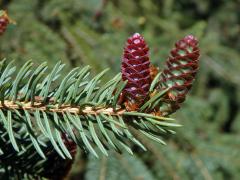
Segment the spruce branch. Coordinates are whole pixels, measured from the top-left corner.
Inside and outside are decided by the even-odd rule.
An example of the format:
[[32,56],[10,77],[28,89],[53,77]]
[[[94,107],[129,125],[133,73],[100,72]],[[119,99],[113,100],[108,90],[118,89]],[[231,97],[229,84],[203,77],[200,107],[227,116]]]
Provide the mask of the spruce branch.
[[[63,144],[59,134],[63,133],[68,134],[71,139],[80,147],[84,150],[88,151],[98,157],[98,155],[93,145],[94,144],[98,147],[103,154],[108,155],[107,150],[111,147],[120,152],[124,149],[132,154],[129,142],[131,142],[146,150],[144,146],[133,136],[128,127],[132,126],[138,129],[144,134],[152,139],[159,141],[158,137],[163,133],[169,132],[166,129],[179,126],[170,118],[157,116],[151,113],[139,112],[128,112],[121,106],[117,104],[120,94],[126,83],[122,82],[120,74],[101,86],[99,84],[106,70],[100,73],[91,79],[89,78],[90,70],[88,66],[81,69],[76,67],[66,75],[60,83],[56,81],[60,77],[61,71],[64,65],[58,62],[49,74],[46,73],[47,67],[46,63],[43,63],[34,69],[31,61],[25,63],[16,75],[15,73],[16,69],[12,62],[8,63],[2,61],[0,65],[1,102],[0,109],[1,123],[3,128],[2,130],[8,134],[9,140],[15,151],[19,152],[23,151],[21,139],[15,138],[22,135],[14,131],[14,125],[24,125],[23,132],[32,142],[36,150],[40,156],[45,157],[39,137],[43,136],[51,142],[52,146],[62,158],[71,158],[70,154]],[[3,154],[5,149],[2,149]]]
[[[0,62],[0,133],[1,139],[0,154],[1,167],[3,171],[2,176],[11,173],[15,176],[23,177],[27,176],[32,178],[43,177],[58,179],[68,173],[76,153],[76,146],[80,147],[83,151],[91,153],[98,158],[100,152],[108,157],[108,150],[113,149],[118,152],[126,151],[130,154],[134,154],[131,148],[133,144],[146,151],[146,147],[137,139],[136,131],[144,136],[161,144],[165,144],[163,139],[166,134],[174,134],[174,128],[181,126],[173,119],[168,117],[166,111],[162,111],[166,105],[172,108],[168,112],[173,111],[175,106],[183,101],[178,100],[183,96],[181,90],[184,89],[184,97],[190,88],[198,67],[197,63],[199,52],[196,39],[188,36],[176,44],[176,48],[171,53],[173,57],[167,61],[167,68],[161,73],[152,73],[149,58],[148,47],[142,36],[137,33],[128,39],[122,60],[122,73],[117,75],[104,84],[101,82],[108,69],[104,70],[92,78],[89,65],[83,68],[76,67],[62,78],[61,73],[64,65],[59,61],[49,73],[47,63],[43,63],[36,67],[31,61],[26,62],[18,71],[12,62],[8,63],[4,60]],[[179,76],[172,74],[172,69],[181,72]],[[59,170],[63,173],[57,177],[54,172]],[[176,98],[171,98],[174,91],[177,91]],[[181,78],[181,84],[177,81]],[[55,164],[50,163],[55,160]],[[53,168],[49,169],[50,164]],[[25,168],[26,164],[30,165]],[[30,158],[34,158],[35,162]]]
[[[4,128],[1,124],[0,139],[1,150],[0,159],[0,166],[1,170],[0,177],[2,179],[38,179],[42,178],[59,179],[63,179],[68,172],[73,162],[73,159],[65,159],[58,155],[56,151],[52,146],[50,141],[48,141],[45,137],[41,136],[38,137],[38,140],[41,144],[41,150],[45,159],[42,158],[36,151],[37,142],[33,139],[34,137],[29,138],[25,129],[26,124],[17,124],[15,123],[13,127],[15,133],[19,135],[15,137],[18,141],[21,141],[21,151],[18,153],[14,150],[9,139],[7,132],[3,132]],[[69,146],[72,142],[71,140],[65,137],[62,137],[62,142],[65,147],[66,145],[69,152],[70,152],[70,156],[74,157],[76,153],[76,149],[75,145]]]

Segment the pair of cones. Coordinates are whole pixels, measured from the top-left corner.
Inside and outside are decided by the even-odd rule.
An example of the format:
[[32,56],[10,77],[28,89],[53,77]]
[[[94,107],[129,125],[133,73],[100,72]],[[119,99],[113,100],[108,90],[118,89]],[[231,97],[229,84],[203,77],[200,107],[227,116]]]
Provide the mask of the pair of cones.
[[[195,78],[199,65],[199,55],[198,41],[193,35],[189,35],[175,43],[175,47],[170,51],[170,54],[166,62],[166,65],[162,72],[160,76],[159,83],[155,91],[161,91],[166,89],[170,89],[159,104],[159,113],[162,115],[168,115],[174,112],[179,108],[181,103],[185,100],[186,95],[189,91]],[[152,75],[157,74],[152,71],[156,71],[156,68],[152,67],[150,63],[149,53],[149,49],[143,37],[140,34],[136,33],[128,39],[123,52],[121,72],[122,72],[122,79],[128,81],[126,86],[122,94],[124,98],[126,108],[131,111],[134,111],[141,107],[150,97],[149,89],[153,78]]]

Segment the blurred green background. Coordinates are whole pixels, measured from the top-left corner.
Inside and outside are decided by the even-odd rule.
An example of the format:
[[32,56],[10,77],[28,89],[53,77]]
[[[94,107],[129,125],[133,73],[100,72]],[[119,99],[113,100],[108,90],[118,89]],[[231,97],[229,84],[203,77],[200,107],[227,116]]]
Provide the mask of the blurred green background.
[[158,66],[161,70],[170,50],[176,41],[188,34],[192,34],[199,38],[201,51],[200,70],[190,95],[182,107],[174,116],[184,127],[177,129],[177,134],[167,138],[167,145],[163,146],[150,141],[139,135],[140,139],[150,151],[145,152],[133,147],[136,155],[120,154],[112,152],[110,157],[103,157],[96,159],[90,155],[80,152],[67,179],[106,180],[130,179],[137,180],[180,179],[212,180],[219,179],[240,179],[240,72],[240,0],[234,0],[147,0],[0,0],[1,9],[7,9],[10,17],[16,21],[18,25],[10,25],[6,33],[0,40],[0,58],[14,59],[20,65],[31,58],[37,65],[44,61],[48,61],[49,66],[52,67],[60,60],[67,64],[65,72],[76,66],[90,65],[94,74],[110,66],[107,79],[120,71],[121,55],[126,39],[135,32],[142,34],[150,47],[151,57],[151,62]]

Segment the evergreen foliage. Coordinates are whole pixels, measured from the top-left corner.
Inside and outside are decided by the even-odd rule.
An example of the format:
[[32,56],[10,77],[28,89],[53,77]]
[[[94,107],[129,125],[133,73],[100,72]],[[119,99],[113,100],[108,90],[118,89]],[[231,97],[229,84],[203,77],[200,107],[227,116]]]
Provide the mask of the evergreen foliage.
[[[36,67],[47,60],[49,69],[53,69],[59,59],[67,66],[62,72],[63,77],[72,69],[76,67],[82,68],[89,64],[92,68],[93,77],[107,68],[111,68],[107,76],[102,77],[101,87],[109,80],[108,76],[114,76],[120,69],[122,46],[127,37],[134,32],[140,32],[146,39],[150,47],[155,47],[149,50],[151,61],[162,70],[163,65],[174,42],[188,34],[192,34],[199,38],[201,53],[200,70],[190,96],[183,104],[183,108],[174,115],[184,127],[177,129],[177,135],[171,136],[163,135],[167,146],[162,146],[152,141],[138,131],[131,130],[132,134],[149,150],[146,152],[135,146],[130,145],[134,152],[135,156],[130,156],[126,153],[118,155],[114,152],[108,152],[108,157],[103,156],[96,150],[100,157],[96,159],[92,153],[86,154],[82,151],[76,157],[69,179],[95,179],[101,177],[101,179],[115,179],[119,178],[134,179],[238,179],[240,175],[239,140],[240,129],[239,74],[240,63],[239,8],[239,0],[218,1],[172,0],[168,1],[146,0],[133,1],[111,0],[90,0],[86,1],[72,0],[65,1],[61,0],[34,0],[8,1],[2,0],[1,9],[7,9],[11,17],[18,22],[16,26],[10,25],[1,40],[0,49],[0,58],[15,59],[18,70],[26,59],[32,59]],[[7,132],[3,130],[1,134],[2,147],[6,147],[3,157],[7,157],[6,154],[15,152]],[[43,154],[47,157],[47,152],[57,153],[50,141],[47,146],[52,148],[45,149],[45,139],[39,139]],[[36,153],[31,156],[26,154],[30,161],[36,158],[31,157],[39,156],[31,140],[18,148],[22,150],[30,144],[30,148]],[[13,119],[15,126],[12,131],[24,133],[18,123]],[[22,162],[15,155],[10,162]],[[49,170],[53,165],[47,161],[47,166],[42,166]],[[1,179],[7,178],[2,173]],[[8,117],[5,110],[3,116]],[[13,172],[9,168],[8,175]],[[20,168],[14,172],[21,172]],[[3,167],[0,172],[5,172]],[[18,144],[19,139],[15,137]]]
[[[35,156],[30,158],[41,161],[34,152],[34,150],[44,159],[48,159],[48,152],[41,150],[49,148],[50,143],[62,159],[68,158],[72,159],[71,154],[63,141],[62,134],[65,134],[82,149],[98,158],[98,154],[92,144],[95,144],[104,155],[109,156],[107,151],[110,147],[121,153],[123,149],[133,155],[129,142],[131,142],[144,150],[147,150],[142,144],[129,130],[129,125],[149,138],[163,144],[166,144],[157,136],[162,136],[162,134],[173,133],[171,128],[180,126],[174,123],[173,119],[154,115],[142,112],[128,112],[116,103],[126,83],[120,81],[121,79],[120,73],[103,85],[99,86],[102,76],[106,73],[106,69],[91,79],[88,79],[90,67],[87,66],[81,69],[77,67],[72,70],[64,77],[60,76],[63,65],[59,61],[50,72],[46,74],[47,66],[44,62],[34,69],[32,69],[33,64],[30,60],[22,66],[14,76],[16,68],[11,61],[8,65],[3,59],[0,65],[1,104],[0,107],[2,144],[1,149],[2,156],[10,156],[21,159],[20,164],[25,166],[25,154],[32,152]],[[21,171],[19,171],[15,164],[10,163],[8,158],[6,158],[6,165],[4,160],[1,165],[4,170],[3,175],[9,171],[12,175],[16,171],[20,177],[29,173],[34,177],[37,175],[45,174],[45,172],[39,173],[37,169],[42,167],[36,161],[28,162],[30,169],[36,165],[39,166],[29,172],[24,170],[24,167],[20,167]],[[58,78],[62,78],[61,83],[55,83]],[[149,106],[151,102],[147,101],[144,105]],[[158,81],[153,81],[153,88]],[[3,144],[9,144],[5,147]],[[56,166],[55,174],[58,167]],[[14,161],[18,164],[18,160]]]

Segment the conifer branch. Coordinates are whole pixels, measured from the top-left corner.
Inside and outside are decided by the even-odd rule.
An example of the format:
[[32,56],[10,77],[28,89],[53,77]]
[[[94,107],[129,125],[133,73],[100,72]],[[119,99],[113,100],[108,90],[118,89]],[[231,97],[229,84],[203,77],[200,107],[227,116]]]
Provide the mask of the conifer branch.
[[[84,150],[98,156],[93,144],[97,146],[103,154],[108,155],[107,150],[111,147],[119,152],[124,149],[132,154],[131,146],[131,142],[146,150],[144,146],[135,138],[129,130],[128,126],[132,126],[148,137],[161,143],[165,143],[159,138],[163,133],[167,133],[170,128],[180,126],[174,123],[173,119],[165,117],[157,116],[153,113],[141,111],[137,112],[127,112],[121,104],[117,104],[120,94],[126,83],[122,82],[119,74],[108,82],[101,86],[99,84],[106,70],[100,73],[93,78],[89,78],[90,70],[88,66],[81,69],[77,67],[67,74],[58,85],[57,80],[60,77],[61,71],[64,65],[59,62],[48,75],[45,72],[47,68],[46,62],[33,69],[33,63],[29,61],[24,64],[17,74],[14,74],[16,69],[11,62],[2,61],[0,65],[0,86],[1,84],[0,112],[2,128],[3,133],[8,133],[9,141],[15,151],[19,152],[23,151],[21,138],[16,138],[24,135],[29,137],[39,155],[45,158],[45,154],[42,150],[42,143],[38,138],[42,136],[51,142],[52,146],[61,157],[66,158],[70,158],[68,150],[64,146],[59,134],[67,134],[69,138]],[[24,125],[21,135],[14,130],[14,126],[21,126]],[[154,102],[147,102],[147,106]],[[5,153],[4,148],[1,152]]]
[[[144,145],[140,142],[132,131],[138,132],[150,139],[165,145],[163,138],[166,134],[174,133],[173,128],[180,126],[175,120],[166,116],[166,112],[162,110],[164,106],[172,106],[168,109],[169,115],[174,109],[174,105],[183,102],[178,99],[182,96],[177,93],[176,98],[170,99],[174,90],[178,90],[190,87],[197,69],[198,52],[196,39],[190,45],[192,49],[187,49],[186,54],[178,54],[182,48],[179,42],[172,54],[175,59],[168,61],[168,68],[161,73],[151,71],[149,57],[149,49],[144,39],[140,34],[136,33],[128,39],[122,59],[122,74],[118,74],[105,84],[101,84],[101,80],[106,73],[107,69],[91,78],[89,65],[81,69],[77,67],[73,69],[65,76],[61,78],[61,71],[65,65],[60,62],[47,74],[48,65],[44,62],[35,68],[31,61],[26,62],[18,71],[12,62],[8,63],[4,60],[0,62],[0,156],[1,168],[4,172],[0,174],[1,178],[35,178],[43,177],[55,179],[63,178],[68,172],[76,153],[76,146],[80,147],[83,151],[88,152],[99,158],[99,152],[108,157],[108,150],[113,149],[118,152],[126,151],[133,155],[131,147],[133,143],[146,152]],[[185,61],[183,66],[188,68],[188,72],[180,75],[183,81],[181,85],[177,80],[180,78],[175,75],[169,78],[168,74],[171,70],[171,66],[175,67],[178,59]],[[4,32],[9,22],[8,15],[4,11],[2,18],[1,32]],[[182,73],[182,64],[176,69]],[[62,172],[56,175],[56,171]]]

